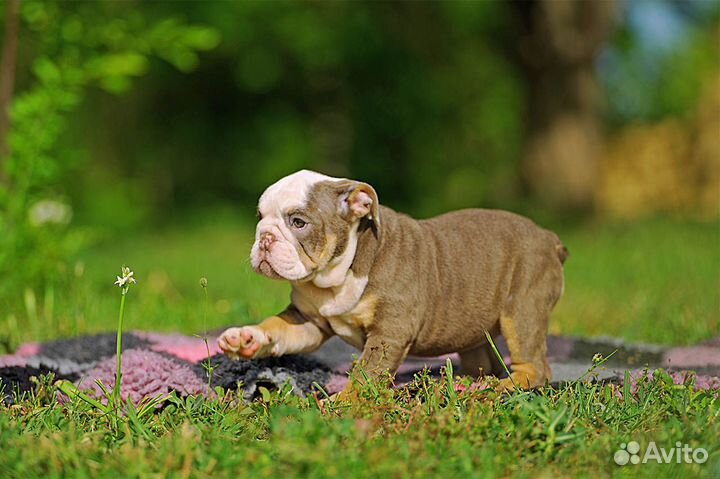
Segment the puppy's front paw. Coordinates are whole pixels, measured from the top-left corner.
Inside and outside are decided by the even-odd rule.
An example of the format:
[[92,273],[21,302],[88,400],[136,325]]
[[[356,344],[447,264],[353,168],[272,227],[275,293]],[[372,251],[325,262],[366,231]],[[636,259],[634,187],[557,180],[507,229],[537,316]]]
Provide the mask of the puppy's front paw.
[[271,338],[260,328],[256,326],[246,326],[244,327],[236,327],[230,328],[223,332],[218,339],[218,345],[225,355],[234,359],[238,359],[242,358],[249,359],[254,358],[263,347],[271,344]]

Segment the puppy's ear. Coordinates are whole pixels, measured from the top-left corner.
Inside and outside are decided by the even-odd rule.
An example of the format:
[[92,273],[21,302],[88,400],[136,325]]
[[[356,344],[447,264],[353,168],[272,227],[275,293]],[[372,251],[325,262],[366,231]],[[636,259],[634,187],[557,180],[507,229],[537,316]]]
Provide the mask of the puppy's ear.
[[362,218],[366,218],[374,222],[378,226],[380,225],[379,208],[379,203],[377,194],[373,187],[366,183],[361,182],[351,181],[344,188],[341,198],[342,204],[341,206],[344,212],[358,219]]

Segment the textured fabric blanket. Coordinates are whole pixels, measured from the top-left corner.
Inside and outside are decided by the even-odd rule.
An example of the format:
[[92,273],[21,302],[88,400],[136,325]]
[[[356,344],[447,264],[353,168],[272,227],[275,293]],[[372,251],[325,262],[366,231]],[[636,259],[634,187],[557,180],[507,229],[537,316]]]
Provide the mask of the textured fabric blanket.
[[[335,337],[314,354],[247,361],[232,361],[220,354],[213,335],[208,338],[209,351],[200,337],[146,332],[130,332],[123,336],[123,373],[120,395],[137,403],[143,398],[174,391],[182,396],[207,393],[207,370],[203,364],[209,358],[213,368],[212,385],[232,389],[240,387],[246,400],[251,400],[257,395],[259,385],[272,389],[290,382],[296,394],[303,395],[313,392],[317,383],[330,393],[340,391],[347,383],[347,374],[353,359],[360,353]],[[590,370],[594,354],[613,357],[590,375],[595,380],[622,382],[626,370],[630,370],[633,381],[643,375],[646,368],[666,368],[677,385],[692,380],[699,389],[720,389],[720,337],[696,346],[672,348],[653,345],[629,344],[610,338],[586,339],[552,336],[548,340],[548,356],[553,372],[555,384],[576,380]],[[71,380],[82,389],[101,392],[96,380],[100,380],[109,389],[113,389],[116,363],[114,332],[41,343],[25,343],[12,355],[0,356],[0,390],[6,404],[34,387],[30,378],[53,372],[56,377]],[[409,358],[396,374],[396,385],[410,382],[416,373],[427,367],[437,376],[449,357],[459,370],[459,362],[456,354],[433,358]],[[506,362],[510,363],[504,343],[499,341],[498,346]]]
[[[152,397],[174,391],[182,396],[207,393],[208,375],[206,366],[208,355],[213,369],[211,385],[234,390],[240,385],[246,399],[251,400],[258,392],[258,387],[278,388],[289,381],[296,393],[302,395],[311,392],[315,383],[324,385],[331,379],[332,369],[310,357],[292,356],[251,361],[233,361],[220,354],[213,337],[208,338],[207,346],[202,338],[171,334],[132,332],[123,335],[121,395],[123,399],[131,398],[136,404],[145,397]],[[100,396],[99,380],[110,390],[114,387],[116,366],[116,334],[108,333],[47,342],[23,344],[13,355],[0,356],[0,380],[4,385],[4,402],[12,402],[16,396],[35,387],[29,378],[52,372],[58,378],[71,380],[82,389],[96,392]]]

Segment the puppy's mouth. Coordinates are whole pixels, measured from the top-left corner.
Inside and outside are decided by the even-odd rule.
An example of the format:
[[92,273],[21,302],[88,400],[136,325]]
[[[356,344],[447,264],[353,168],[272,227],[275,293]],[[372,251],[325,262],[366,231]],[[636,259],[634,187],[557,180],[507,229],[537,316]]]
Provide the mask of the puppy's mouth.
[[279,274],[275,270],[267,260],[261,260],[257,267],[258,272],[272,279],[286,279]]

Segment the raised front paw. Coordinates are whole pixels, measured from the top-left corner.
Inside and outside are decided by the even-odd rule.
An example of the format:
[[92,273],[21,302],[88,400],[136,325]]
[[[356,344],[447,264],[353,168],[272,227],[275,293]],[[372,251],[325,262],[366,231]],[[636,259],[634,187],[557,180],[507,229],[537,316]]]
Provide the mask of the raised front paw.
[[218,339],[218,344],[221,350],[229,357],[235,359],[245,358],[246,359],[251,359],[256,357],[263,347],[271,344],[271,338],[260,328],[256,326],[247,326],[243,327],[236,327],[230,328],[223,332]]

